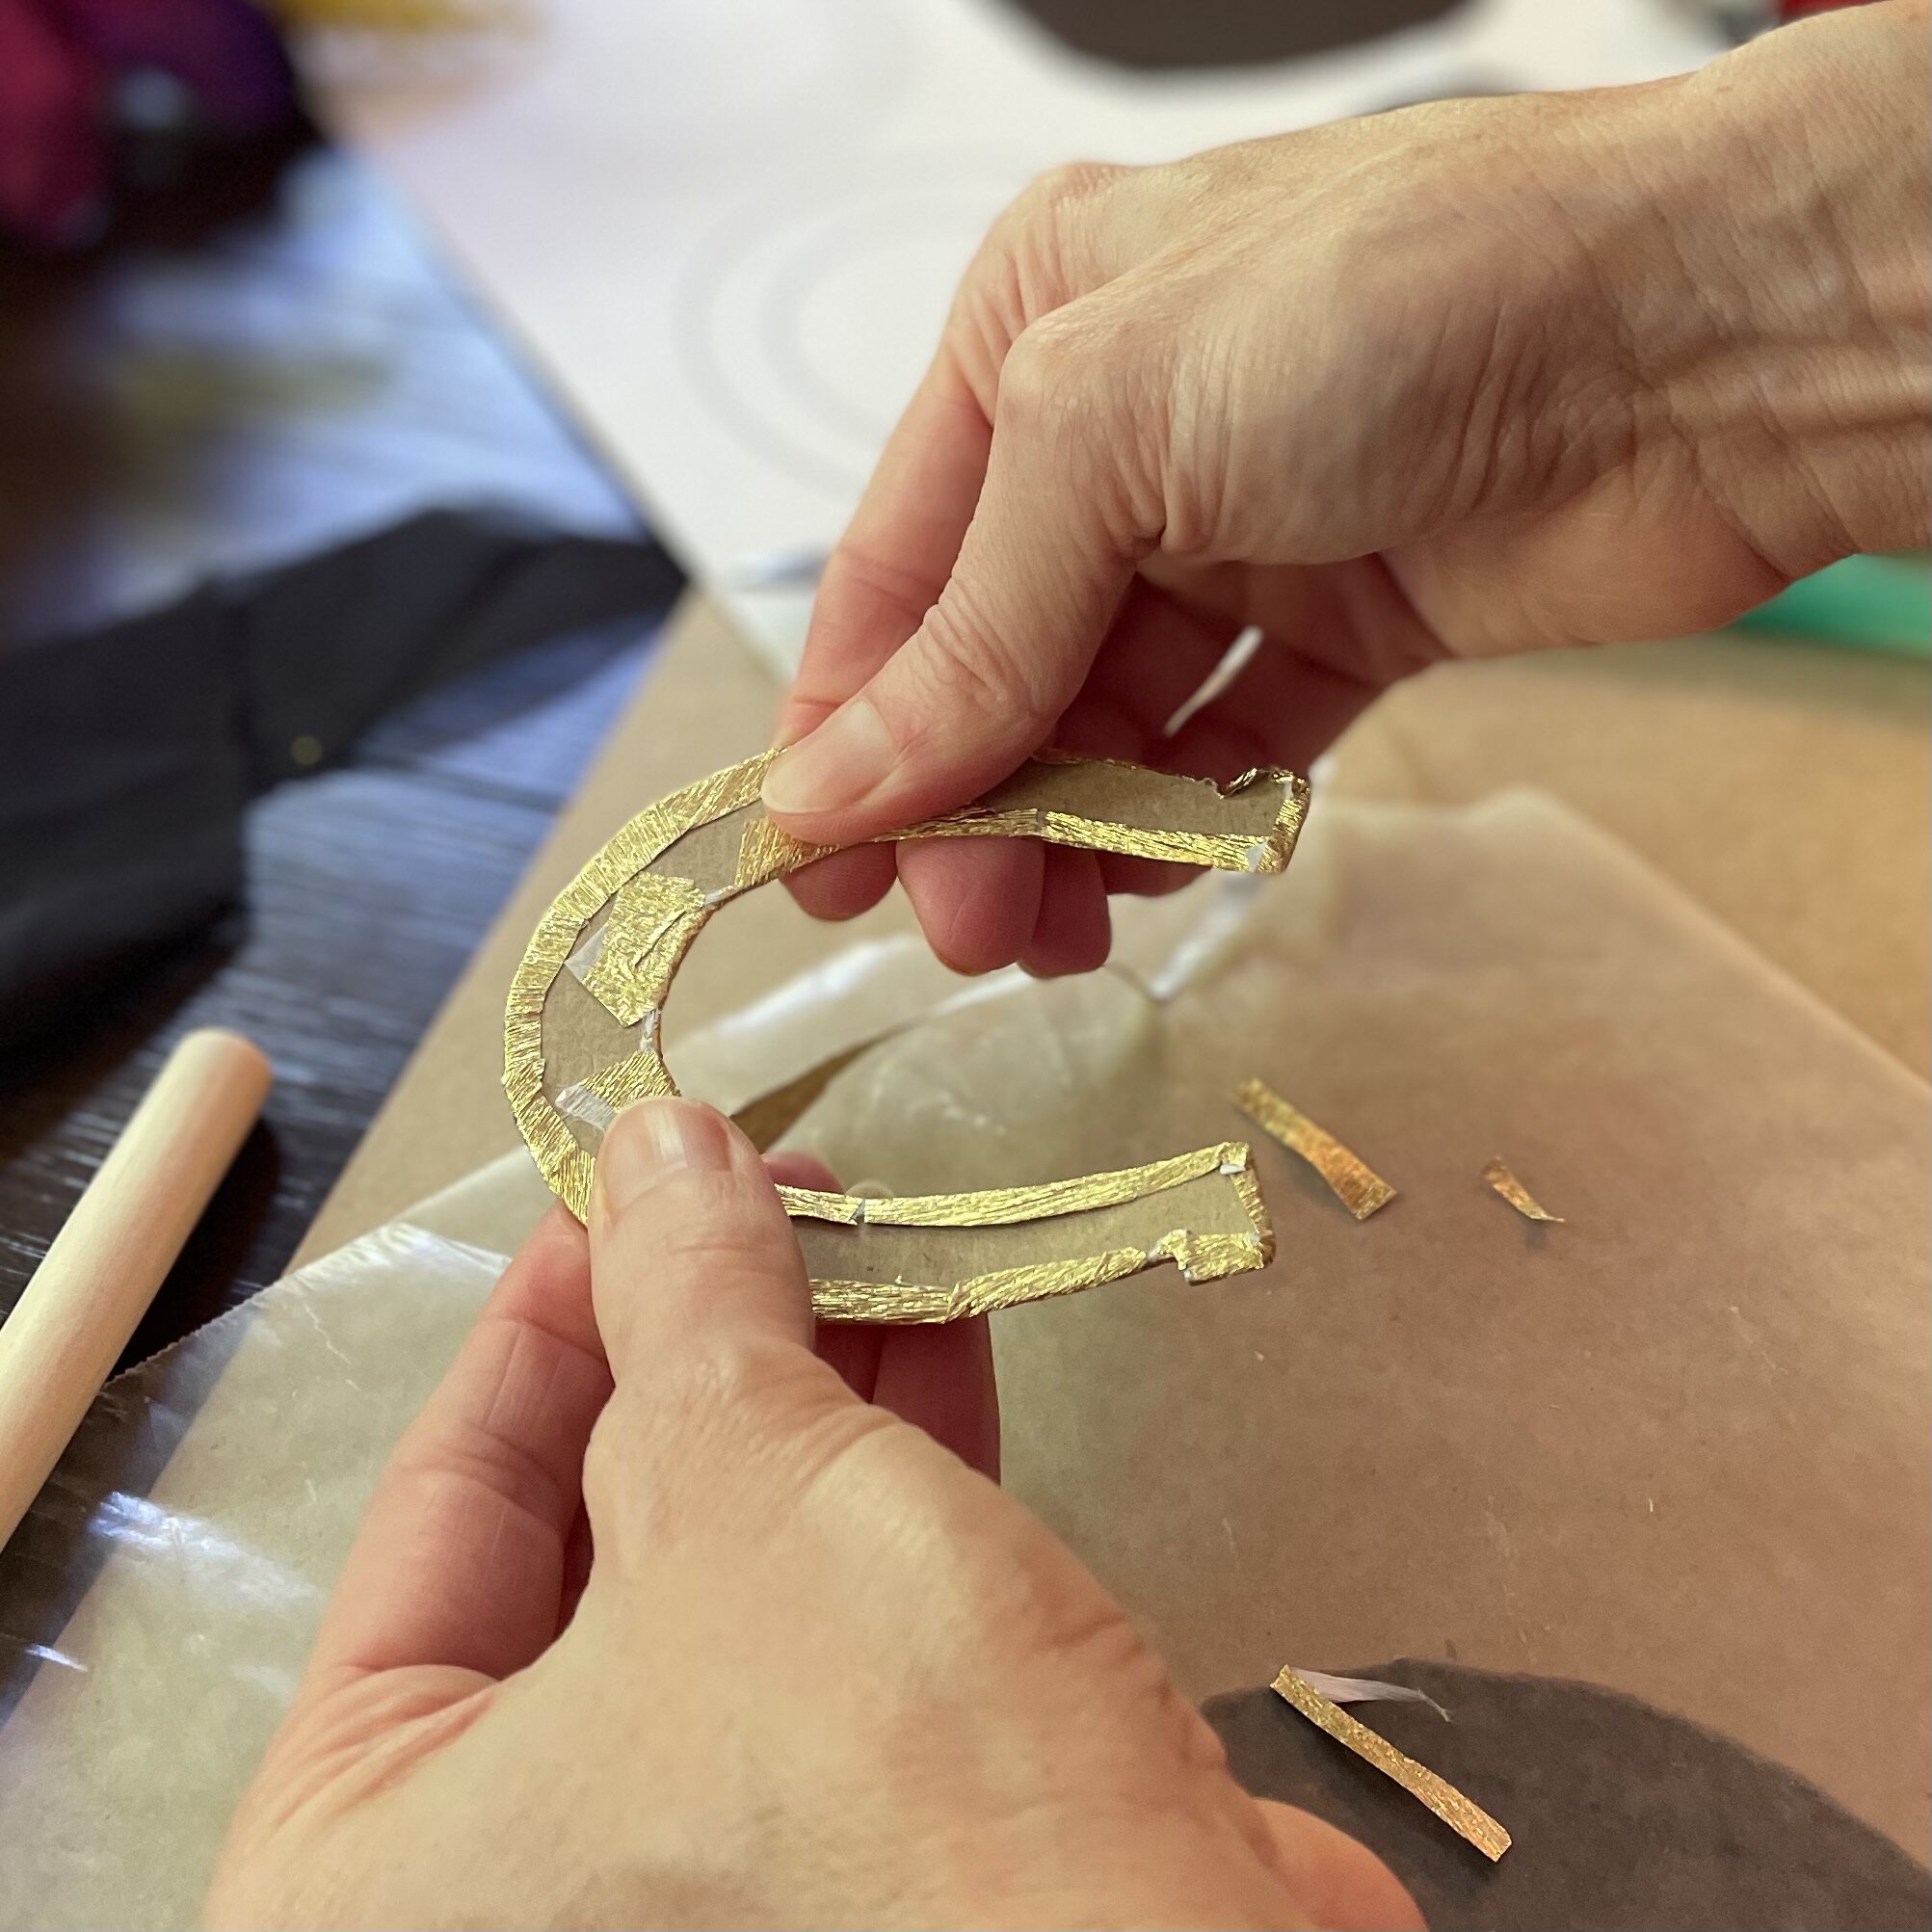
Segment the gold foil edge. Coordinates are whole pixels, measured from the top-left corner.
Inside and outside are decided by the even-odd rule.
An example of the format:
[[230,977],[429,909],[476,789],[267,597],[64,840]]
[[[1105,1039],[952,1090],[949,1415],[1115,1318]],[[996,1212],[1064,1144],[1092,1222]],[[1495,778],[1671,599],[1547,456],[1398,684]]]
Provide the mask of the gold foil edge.
[[1551,1213],[1541,1205],[1508,1166],[1499,1158],[1492,1158],[1484,1167],[1481,1178],[1498,1195],[1527,1220],[1553,1225],[1564,1225],[1564,1217]]
[[833,853],[837,848],[802,841],[761,815],[751,820],[744,829],[735,868],[734,890],[747,890],[800,868]]
[[1171,1258],[1191,1285],[1264,1268],[1269,1257],[1260,1241],[1253,1235],[1222,1234],[1200,1235],[1181,1230],[1171,1231],[1146,1250],[1127,1246],[1092,1257],[1057,1258],[972,1276],[951,1286],[813,1279],[810,1284],[814,1316],[820,1320],[904,1324],[936,1323],[1004,1310],[1036,1301],[1064,1296],[1130,1277]]
[[1234,1143],[1214,1146],[1141,1166],[1045,1183],[940,1195],[870,1198],[787,1187],[779,1190],[792,1216],[834,1223],[906,1227],[975,1227],[1014,1225],[1126,1204],[1215,1173],[1246,1166],[1250,1151],[1244,1144]]
[[1363,1222],[1395,1197],[1397,1191],[1347,1147],[1302,1113],[1259,1078],[1250,1078],[1232,1095],[1233,1103],[1275,1140],[1309,1163],[1356,1220]]
[[936,1196],[871,1199],[781,1187],[781,1195],[793,1216],[845,1226],[955,1227],[968,1229],[1058,1219],[1076,1225],[1082,1214],[1143,1200],[1192,1181],[1217,1178],[1230,1189],[1250,1228],[1244,1232],[1199,1232],[1184,1226],[1167,1231],[1146,1247],[1119,1247],[1093,1256],[1059,1257],[971,1276],[950,1285],[814,1278],[811,1283],[814,1315],[823,1321],[858,1320],[897,1324],[938,1322],[989,1313],[1114,1282],[1172,1260],[1187,1283],[1197,1284],[1265,1267],[1274,1256],[1274,1239],[1246,1146],[1232,1143],[1140,1167],[1029,1187]]
[[1499,1861],[1513,1841],[1506,1829],[1467,1796],[1312,1687],[1292,1667],[1284,1667],[1273,1682],[1272,1689],[1310,1721],[1403,1787],[1493,1863]]
[[[1002,809],[979,802],[940,818],[921,822],[888,836],[892,840],[965,837],[1032,837],[1066,847],[1234,871],[1273,875],[1286,869],[1306,816],[1310,792],[1306,779],[1279,768],[1256,768],[1215,790],[1226,799],[1260,785],[1280,785],[1283,794],[1273,824],[1259,836],[1231,833],[1201,833],[1142,826],[1038,806]],[[1125,772],[1140,769],[1112,760],[1084,760],[1049,754],[1034,762],[1064,765],[1109,765]]]

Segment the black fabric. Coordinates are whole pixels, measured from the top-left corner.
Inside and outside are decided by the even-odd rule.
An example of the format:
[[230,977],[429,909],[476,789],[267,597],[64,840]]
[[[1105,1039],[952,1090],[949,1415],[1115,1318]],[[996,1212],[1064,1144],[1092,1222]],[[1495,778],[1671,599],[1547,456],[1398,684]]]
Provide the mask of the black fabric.
[[681,582],[675,566],[649,541],[560,535],[487,513],[433,512],[352,545],[250,580],[207,588],[171,609],[85,636],[67,635],[0,652],[0,1046],[59,1025],[105,981],[233,906],[242,893],[241,814],[250,799],[275,783],[329,764],[392,705],[516,647],[624,615],[661,612]]

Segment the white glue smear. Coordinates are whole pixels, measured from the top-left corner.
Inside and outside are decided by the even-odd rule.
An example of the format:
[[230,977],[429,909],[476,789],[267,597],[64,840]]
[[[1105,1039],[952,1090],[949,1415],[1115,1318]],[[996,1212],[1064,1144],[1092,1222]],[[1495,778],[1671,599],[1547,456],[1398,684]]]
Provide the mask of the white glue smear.
[[1263,632],[1258,625],[1248,625],[1237,634],[1200,686],[1176,708],[1163,728],[1163,738],[1174,738],[1194,716],[1228,691],[1246,669],[1262,644]]
[[1450,1714],[1435,1700],[1419,1689],[1389,1681],[1339,1676],[1294,1666],[1295,1675],[1316,1691],[1337,1705],[1378,1702],[1419,1702],[1427,1705],[1447,1722]]

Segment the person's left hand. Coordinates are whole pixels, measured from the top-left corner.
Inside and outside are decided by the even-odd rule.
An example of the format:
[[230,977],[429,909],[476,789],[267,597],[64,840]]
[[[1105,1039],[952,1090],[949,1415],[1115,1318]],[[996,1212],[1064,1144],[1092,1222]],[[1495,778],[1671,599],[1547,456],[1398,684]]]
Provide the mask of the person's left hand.
[[1249,1799],[1229,1777],[1218,1742],[1084,1567],[992,1481],[997,1427],[985,1326],[814,1332],[798,1242],[764,1168],[745,1138],[709,1109],[666,1099],[622,1115],[600,1151],[590,1233],[557,1209],[508,1271],[445,1381],[398,1447],[353,1550],[296,1701],[233,1824],[207,1909],[213,1922],[240,1924],[1031,1923],[1419,1924],[1408,1896],[1372,1855],[1310,1816]]

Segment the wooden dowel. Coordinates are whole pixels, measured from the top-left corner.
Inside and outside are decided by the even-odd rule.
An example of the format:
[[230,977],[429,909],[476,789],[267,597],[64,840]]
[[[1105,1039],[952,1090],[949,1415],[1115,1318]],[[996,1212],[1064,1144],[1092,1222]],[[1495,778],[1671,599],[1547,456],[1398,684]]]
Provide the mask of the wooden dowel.
[[60,1231],[0,1331],[0,1547],[12,1536],[99,1390],[256,1119],[271,1084],[270,1065],[254,1044],[233,1033],[206,1028],[181,1040]]

